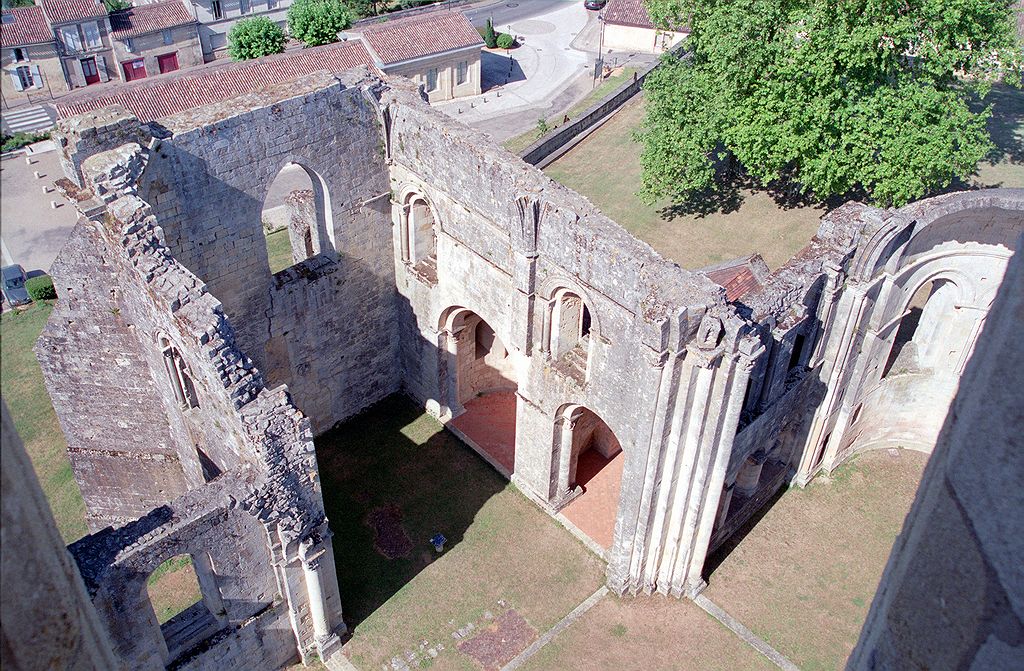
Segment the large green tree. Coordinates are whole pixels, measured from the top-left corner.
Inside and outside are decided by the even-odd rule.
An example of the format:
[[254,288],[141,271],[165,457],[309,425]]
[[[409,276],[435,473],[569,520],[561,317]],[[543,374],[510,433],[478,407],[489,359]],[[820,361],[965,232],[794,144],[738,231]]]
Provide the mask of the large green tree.
[[315,46],[338,41],[338,33],[350,27],[352,23],[352,17],[349,8],[340,0],[295,0],[287,11],[287,22],[291,36],[301,41],[307,46]]
[[643,179],[642,194],[650,199],[667,196],[683,202],[716,187],[716,167],[722,159],[738,163],[762,185],[783,178],[802,192],[821,198],[861,189],[881,204],[903,204],[971,173],[991,147],[985,123],[990,110],[971,111],[971,99],[984,96],[997,81],[1020,85],[1022,58],[1014,30],[1012,2],[999,0],[646,0],[652,19],[661,27],[689,24],[691,31],[683,58],[668,57],[646,80],[647,111],[641,128]]
[[283,52],[286,39],[283,29],[275,23],[266,17],[251,17],[240,20],[228,31],[228,52],[234,60],[241,61]]

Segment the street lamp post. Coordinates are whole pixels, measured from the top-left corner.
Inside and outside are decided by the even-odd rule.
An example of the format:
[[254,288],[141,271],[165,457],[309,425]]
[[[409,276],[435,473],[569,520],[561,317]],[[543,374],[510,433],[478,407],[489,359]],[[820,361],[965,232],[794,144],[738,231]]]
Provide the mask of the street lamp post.
[[595,61],[594,72],[594,81],[593,86],[595,89],[598,84],[603,67],[603,48],[605,23],[603,11],[597,14],[597,19],[600,25],[599,42],[599,48],[597,57]]

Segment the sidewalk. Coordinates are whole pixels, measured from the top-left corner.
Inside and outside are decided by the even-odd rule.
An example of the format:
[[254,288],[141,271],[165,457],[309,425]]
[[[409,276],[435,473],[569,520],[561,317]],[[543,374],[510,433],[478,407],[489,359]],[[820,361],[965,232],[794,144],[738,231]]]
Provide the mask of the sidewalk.
[[483,94],[436,105],[438,109],[467,124],[489,132],[498,142],[532,128],[540,116],[568,93],[574,98],[587,92],[581,81],[592,75],[594,55],[571,48],[571,43],[590,22],[596,22],[596,14],[585,9],[582,2],[574,0],[551,12],[507,25],[495,25],[496,30],[515,34],[521,38],[521,46],[507,52],[503,50],[484,51],[482,55],[482,74]]

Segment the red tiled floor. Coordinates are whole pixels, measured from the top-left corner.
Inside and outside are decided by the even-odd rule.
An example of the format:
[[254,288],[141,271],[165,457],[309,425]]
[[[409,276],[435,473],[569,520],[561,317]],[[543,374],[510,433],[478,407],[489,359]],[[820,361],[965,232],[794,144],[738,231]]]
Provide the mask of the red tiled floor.
[[474,442],[483,450],[511,473],[514,471],[514,458],[516,419],[516,397],[514,392],[495,392],[474,398],[465,404],[466,411],[450,423]]
[[603,548],[610,548],[613,541],[614,528],[619,499],[619,494],[624,462],[624,455],[621,451],[608,461],[598,451],[590,449],[580,455],[577,470],[577,484],[583,487],[584,493],[574,500],[561,511],[572,523]]

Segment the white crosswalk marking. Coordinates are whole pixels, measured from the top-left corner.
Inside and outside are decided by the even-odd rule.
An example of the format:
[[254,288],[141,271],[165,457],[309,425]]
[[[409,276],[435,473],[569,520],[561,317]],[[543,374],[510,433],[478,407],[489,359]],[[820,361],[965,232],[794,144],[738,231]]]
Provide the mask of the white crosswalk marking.
[[44,130],[49,128],[54,124],[51,116],[40,105],[31,107],[21,108],[11,111],[3,112],[2,116],[4,131],[10,133]]

